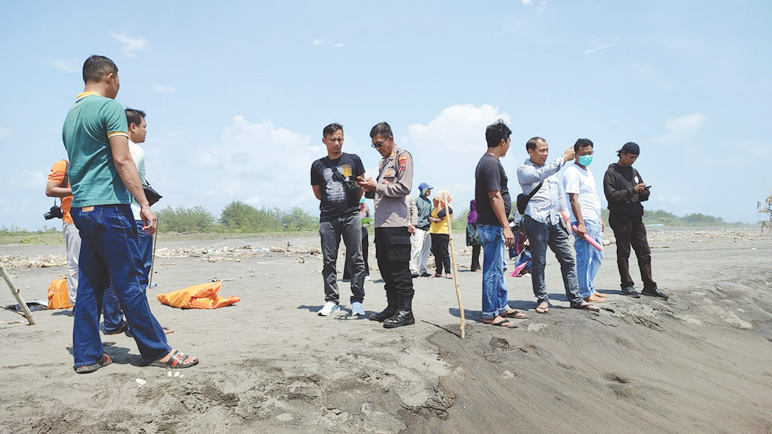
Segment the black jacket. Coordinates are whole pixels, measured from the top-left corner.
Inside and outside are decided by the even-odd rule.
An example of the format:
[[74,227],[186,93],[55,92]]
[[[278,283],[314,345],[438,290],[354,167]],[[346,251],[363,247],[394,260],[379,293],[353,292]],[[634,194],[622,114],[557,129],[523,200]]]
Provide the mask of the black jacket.
[[637,170],[632,167],[625,167],[619,166],[616,162],[609,165],[605,174],[603,183],[605,196],[607,200],[609,211],[613,213],[619,213],[623,215],[637,217],[643,216],[644,210],[641,202],[648,200],[650,193],[636,193],[634,187],[636,184],[644,182]]

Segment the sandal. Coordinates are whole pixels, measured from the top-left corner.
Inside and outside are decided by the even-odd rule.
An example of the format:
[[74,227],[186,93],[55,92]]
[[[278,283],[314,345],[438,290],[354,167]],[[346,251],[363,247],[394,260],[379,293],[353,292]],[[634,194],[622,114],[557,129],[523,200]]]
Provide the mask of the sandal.
[[199,360],[197,359],[189,363],[184,362],[191,357],[184,353],[179,351],[175,350],[166,362],[156,361],[149,364],[151,366],[160,367],[170,369],[181,369],[188,368],[194,366],[198,364]]
[[125,332],[128,328],[128,326],[126,322],[122,322],[120,326],[117,329],[110,331],[105,330],[104,334],[107,335],[117,335]]
[[91,373],[95,371],[112,363],[112,360],[110,356],[106,354],[103,354],[101,359],[96,363],[88,365],[85,365],[74,368],[76,373],[81,374]]
[[535,311],[540,314],[547,314],[549,311],[549,304],[545,303],[541,303],[536,307]]
[[580,309],[587,310],[593,312],[599,312],[600,308],[596,306],[589,303],[585,303],[580,305],[572,306],[572,307],[576,309]]
[[509,312],[499,315],[504,318],[505,318],[526,319],[527,317],[525,314],[516,310],[511,310],[513,311]]
[[501,320],[503,321],[495,322],[487,322],[483,321],[484,324],[490,325],[498,327],[511,328],[516,328],[517,326],[516,324],[511,321],[504,319]]

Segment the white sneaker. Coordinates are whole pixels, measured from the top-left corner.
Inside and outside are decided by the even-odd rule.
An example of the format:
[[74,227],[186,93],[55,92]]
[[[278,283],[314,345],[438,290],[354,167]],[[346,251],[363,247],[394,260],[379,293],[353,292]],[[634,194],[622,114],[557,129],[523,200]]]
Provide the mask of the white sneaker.
[[319,316],[328,316],[337,311],[340,309],[339,305],[334,303],[330,301],[328,301],[318,313]]
[[368,275],[366,275],[364,279],[367,281],[371,281],[372,280],[370,276]]
[[352,314],[355,316],[365,316],[365,312],[363,308],[363,304],[360,302],[353,302],[352,305]]

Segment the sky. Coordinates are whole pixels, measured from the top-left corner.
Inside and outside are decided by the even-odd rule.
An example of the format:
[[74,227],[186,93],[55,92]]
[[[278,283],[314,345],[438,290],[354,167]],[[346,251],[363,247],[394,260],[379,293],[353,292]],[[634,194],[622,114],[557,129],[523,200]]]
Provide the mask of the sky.
[[154,208],[202,205],[217,217],[224,206],[236,199],[260,208],[302,208],[318,216],[318,203],[310,186],[310,164],[327,153],[321,141],[323,126],[335,121],[344,125],[344,152],[359,154],[369,175],[374,176],[380,156],[370,146],[369,129],[381,120],[391,123],[397,145],[411,152],[415,161],[414,195],[421,181],[452,192],[457,207],[464,209],[473,197],[475,164],[486,151],[484,132],[487,124],[503,118],[513,131],[511,148],[502,162],[510,178],[510,191],[519,194],[515,171],[527,158],[525,142],[534,135],[546,138],[553,160],[580,137],[595,142],[595,158],[590,167],[599,183],[624,142],[636,141],[642,149],[635,166],[653,190],[646,209],[664,209],[676,214],[701,213],[722,217],[726,221],[758,222],[756,205],[772,192],[772,1],[701,0],[632,2],[531,0],[487,1],[292,1],[288,2],[234,1],[32,2],[4,1],[0,18],[0,206],[0,227],[34,230],[60,226],[60,221],[45,222],[42,215],[54,202],[44,194],[49,167],[66,156],[60,133],[66,113],[84,87],[81,75],[82,62],[93,53],[108,56],[118,65],[121,87],[117,99],[122,105],[147,111],[146,179],[165,197]]

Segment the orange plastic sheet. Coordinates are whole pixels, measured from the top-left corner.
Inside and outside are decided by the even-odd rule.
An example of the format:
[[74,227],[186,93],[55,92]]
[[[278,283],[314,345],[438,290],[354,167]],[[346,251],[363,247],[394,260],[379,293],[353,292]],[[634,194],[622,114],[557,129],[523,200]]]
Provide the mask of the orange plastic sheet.
[[223,297],[217,294],[222,285],[222,281],[204,284],[196,285],[165,294],[158,294],[157,299],[162,303],[173,307],[199,309],[214,309],[230,305],[242,300],[235,296]]

